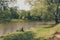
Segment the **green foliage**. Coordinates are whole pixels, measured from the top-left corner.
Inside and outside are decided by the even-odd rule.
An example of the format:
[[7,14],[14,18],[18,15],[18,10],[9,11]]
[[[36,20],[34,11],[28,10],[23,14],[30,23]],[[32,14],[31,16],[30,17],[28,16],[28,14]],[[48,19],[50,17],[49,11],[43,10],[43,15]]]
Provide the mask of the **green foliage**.
[[25,20],[31,20],[31,18],[30,11],[20,10],[22,11],[18,12],[19,16],[20,19]]
[[0,23],[5,22],[9,22],[11,19],[11,14],[9,10],[3,10],[5,11],[0,11]]
[[34,18],[36,19],[36,15],[37,16],[39,16],[42,21],[52,21],[53,19],[56,23],[60,22],[58,21],[59,19],[60,11],[59,13],[60,9],[59,11],[60,7],[59,9],[60,5],[60,0],[27,0],[27,4],[28,3],[32,6],[30,12],[31,15],[34,16],[35,16]]
[[0,10],[0,23],[4,23],[12,21],[10,20],[12,19],[18,19],[19,17],[19,16],[16,9],[14,8],[10,8],[10,10]]
[[52,10],[53,7],[50,7],[48,4],[47,0],[27,0],[28,3],[32,6],[30,12],[30,20],[37,21],[50,21],[54,19],[50,17],[54,17],[50,15],[54,14],[50,11],[49,12],[50,8]]
[[[13,4],[16,3],[15,1],[17,0],[15,0],[10,2],[8,0],[0,0],[0,23],[6,23],[6,22],[10,22],[12,18],[15,19],[19,18],[19,15],[17,13],[16,7],[12,8],[8,6],[11,5],[12,2]],[[14,2],[14,3],[13,2]],[[13,6],[13,5],[12,6]]]
[[19,32],[10,34],[4,37],[4,40],[33,40],[34,38],[34,33],[29,31],[30,32]]
[[11,16],[12,19],[18,19],[19,17],[18,12],[17,14],[17,9],[13,8],[10,8]]
[[[4,17],[0,16],[0,22],[3,22],[1,21],[5,22],[9,20],[10,22],[10,19],[19,19],[24,20],[37,21],[53,21],[54,19],[55,22],[59,22],[60,18],[60,11],[59,13],[60,9],[60,0],[27,0],[27,1],[31,6],[31,10],[27,11],[23,10],[21,10],[18,12],[17,13],[17,8],[16,7],[12,8],[10,8],[10,10],[5,11],[7,10],[4,11],[3,9],[2,13],[0,10],[0,14],[2,15],[6,15]],[[7,15],[9,16],[6,16]],[[4,19],[4,20],[3,21],[3,19]]]

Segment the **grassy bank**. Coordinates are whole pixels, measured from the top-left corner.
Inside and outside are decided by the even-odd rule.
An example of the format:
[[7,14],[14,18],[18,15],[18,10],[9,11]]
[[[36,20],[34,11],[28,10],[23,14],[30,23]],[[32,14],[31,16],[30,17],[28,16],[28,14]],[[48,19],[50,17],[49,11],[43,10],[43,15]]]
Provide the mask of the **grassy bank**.
[[[31,31],[35,33],[35,38],[42,38],[47,39],[53,37],[53,34],[60,29],[60,24],[57,25],[53,27],[35,27],[30,29],[32,30],[28,30],[26,31]],[[2,38],[0,39],[1,40],[2,40]]]
[[33,31],[36,35],[36,37],[40,37],[47,38],[53,37],[53,36],[55,32],[60,30],[60,24],[57,25],[53,27],[42,27],[38,28],[36,27],[31,29],[31,31]]

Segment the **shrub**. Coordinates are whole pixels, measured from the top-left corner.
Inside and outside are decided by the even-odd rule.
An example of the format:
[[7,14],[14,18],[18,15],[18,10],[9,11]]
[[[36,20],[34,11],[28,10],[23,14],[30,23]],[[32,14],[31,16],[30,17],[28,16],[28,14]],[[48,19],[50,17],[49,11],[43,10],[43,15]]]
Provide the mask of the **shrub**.
[[0,9],[0,23],[4,23],[12,21],[11,20],[11,14],[9,10],[7,10],[1,11]]
[[4,35],[4,40],[34,40],[34,33],[30,31],[28,32],[18,32],[6,35],[5,37]]

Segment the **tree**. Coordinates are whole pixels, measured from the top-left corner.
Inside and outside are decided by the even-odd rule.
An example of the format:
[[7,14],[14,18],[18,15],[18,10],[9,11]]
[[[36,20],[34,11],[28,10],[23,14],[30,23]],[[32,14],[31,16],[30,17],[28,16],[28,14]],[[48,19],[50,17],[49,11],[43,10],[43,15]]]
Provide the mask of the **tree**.
[[[11,13],[14,16],[14,18],[18,18],[16,17],[17,16],[17,14],[14,8],[14,10],[10,10],[11,7],[8,7],[12,5],[11,3],[14,3],[16,0],[0,0],[0,23],[2,23],[2,22],[8,22],[11,21],[12,18],[11,18]],[[14,11],[12,12],[12,11]],[[11,5],[10,4],[11,4]],[[14,13],[13,13],[14,12]]]
[[[32,14],[36,15],[34,14],[36,14],[40,15],[40,18],[41,16],[43,20],[53,20],[57,23],[55,24],[59,23],[59,16],[60,18],[59,14],[60,16],[59,11],[59,5],[60,7],[59,3],[60,5],[60,0],[29,0],[26,2],[30,4],[32,9],[33,9],[32,12]],[[33,12],[33,10],[34,10],[34,11]],[[38,13],[39,13],[40,14],[38,14]]]
[[57,7],[54,8],[56,8],[55,12],[56,11],[55,13],[54,11],[55,21],[57,25],[59,23],[59,19],[58,15],[59,17],[59,12],[60,0],[48,0],[51,6],[51,4],[53,4]]
[[16,2],[16,0],[0,0],[0,10],[10,9],[9,8],[9,6],[15,6],[11,4],[13,3],[14,5]]
[[19,16],[17,12],[17,8],[16,7],[14,8],[10,8],[11,16],[12,19],[18,19],[19,17]]
[[31,18],[30,11],[21,10],[17,13],[19,14],[19,18],[25,20],[31,20]]
[[11,14],[9,10],[4,10],[6,11],[0,11],[0,23],[5,23],[11,21]]
[[29,0],[28,2],[31,6],[31,10],[30,11],[32,16],[35,16],[36,19],[38,17],[39,20],[46,21],[50,21],[51,20],[51,16],[49,15],[51,15],[48,11],[47,9],[49,8],[47,8],[48,6],[47,0]]

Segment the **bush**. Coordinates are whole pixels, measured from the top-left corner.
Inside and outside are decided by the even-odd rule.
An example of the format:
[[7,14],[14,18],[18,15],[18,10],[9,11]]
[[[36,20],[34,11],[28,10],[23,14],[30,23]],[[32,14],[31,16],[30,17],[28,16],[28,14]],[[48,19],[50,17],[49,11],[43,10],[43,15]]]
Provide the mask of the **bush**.
[[0,23],[4,23],[12,21],[11,20],[11,14],[9,10],[3,10],[5,11],[0,11]]
[[12,19],[18,19],[19,18],[19,14],[17,13],[17,9],[13,8],[10,8],[11,16]]
[[18,33],[14,33],[4,36],[4,40],[34,40],[34,33],[32,32],[16,32]]

